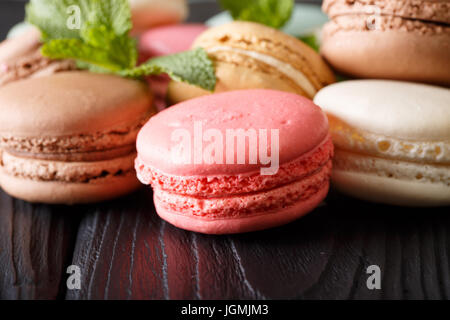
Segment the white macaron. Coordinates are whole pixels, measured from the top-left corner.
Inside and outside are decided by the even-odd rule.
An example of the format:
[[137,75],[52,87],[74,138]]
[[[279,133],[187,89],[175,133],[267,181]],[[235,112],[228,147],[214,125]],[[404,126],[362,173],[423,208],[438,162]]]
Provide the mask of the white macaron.
[[450,205],[450,89],[435,86],[397,81],[377,80],[355,80],[337,83],[324,88],[316,95],[314,102],[325,110],[329,119],[331,132],[336,149],[332,179],[334,186],[339,190],[352,196],[371,201],[396,205],[415,206],[441,206]]

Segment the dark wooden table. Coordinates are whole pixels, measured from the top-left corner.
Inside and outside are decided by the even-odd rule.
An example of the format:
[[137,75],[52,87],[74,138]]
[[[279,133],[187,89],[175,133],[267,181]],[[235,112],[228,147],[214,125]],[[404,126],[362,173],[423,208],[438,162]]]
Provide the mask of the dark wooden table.
[[[151,188],[144,188],[130,196],[110,202],[89,206],[52,206],[27,203],[10,197],[0,190],[0,299],[286,299],[450,299],[450,211],[448,207],[433,209],[405,208],[376,205],[359,201],[331,192],[325,204],[304,218],[285,226],[266,231],[230,236],[209,236],[179,230],[159,219],[154,211]],[[23,3],[0,0],[0,19],[2,36],[6,27],[21,18]],[[66,270],[69,265],[78,265],[81,271],[81,290],[68,290],[66,284],[67,276]],[[368,290],[366,283],[369,276],[365,271],[372,264],[381,268],[381,290]],[[217,10],[215,4],[196,4],[191,20],[200,22]]]

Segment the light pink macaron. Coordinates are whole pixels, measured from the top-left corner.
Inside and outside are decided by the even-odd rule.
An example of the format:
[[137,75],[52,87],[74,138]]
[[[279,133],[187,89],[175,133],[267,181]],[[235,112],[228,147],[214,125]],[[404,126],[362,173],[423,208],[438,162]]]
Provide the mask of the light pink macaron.
[[173,25],[170,25],[153,28],[147,31],[140,36],[139,47],[140,51],[143,56],[150,57],[154,57],[178,53],[189,50],[194,40],[209,27],[205,25],[201,24],[177,24]]
[[145,184],[153,186],[155,207],[160,217],[177,227],[202,233],[217,234],[236,233],[260,230],[284,224],[294,220],[313,210],[325,197],[328,191],[332,163],[333,147],[328,131],[328,121],[323,111],[311,101],[295,94],[270,90],[243,90],[210,95],[186,101],[163,111],[151,119],[140,131],[137,141],[138,156],[135,165],[139,179]]

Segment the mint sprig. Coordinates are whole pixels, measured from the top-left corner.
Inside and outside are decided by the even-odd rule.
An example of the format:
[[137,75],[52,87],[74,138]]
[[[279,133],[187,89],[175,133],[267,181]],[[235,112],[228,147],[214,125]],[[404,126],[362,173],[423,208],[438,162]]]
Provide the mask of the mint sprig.
[[294,6],[294,0],[220,0],[220,4],[225,10],[229,11],[234,20],[251,21],[267,25],[274,28],[282,28],[290,18],[292,14]]
[[[149,60],[141,66],[137,66],[137,41],[129,35],[132,26],[130,9],[128,0],[31,0],[26,8],[26,20],[41,29],[43,44],[41,51],[43,55],[52,59],[72,59],[77,61],[77,65],[81,68],[96,72],[112,73],[123,76],[136,78],[163,73],[166,73],[176,81],[183,81],[213,91],[216,81],[213,64],[203,49],[199,49],[178,54]],[[68,9],[76,5],[80,25],[80,29],[72,29],[68,27],[68,21],[72,12]]]
[[121,75],[131,77],[137,77],[150,74],[155,75],[165,73],[169,75],[173,80],[181,82],[193,83],[197,82],[202,83],[202,88],[213,92],[216,82],[213,64],[209,58],[205,50],[201,48],[197,48],[192,50],[176,54],[155,58],[135,68],[124,70],[120,72]]

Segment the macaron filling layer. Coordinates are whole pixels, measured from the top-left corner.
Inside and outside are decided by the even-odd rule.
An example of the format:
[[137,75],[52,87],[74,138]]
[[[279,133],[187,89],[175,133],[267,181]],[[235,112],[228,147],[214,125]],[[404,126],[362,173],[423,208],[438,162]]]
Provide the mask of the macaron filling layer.
[[267,190],[302,179],[321,167],[326,165],[333,155],[333,146],[330,135],[317,147],[303,156],[288,163],[281,165],[277,173],[269,177],[261,175],[259,171],[244,174],[229,176],[210,176],[206,177],[202,176],[179,176],[167,174],[147,165],[138,156],[135,166],[139,180],[145,184],[150,184],[155,188],[180,194],[200,196],[227,196],[251,192]]
[[331,172],[331,159],[324,166],[318,169],[310,175],[300,180],[267,191],[252,193],[244,193],[237,196],[206,198],[188,196],[170,193],[155,187],[154,198],[159,207],[171,212],[176,212],[180,214],[198,216],[213,219],[233,218],[238,216],[243,217],[251,215],[263,214],[272,210],[281,209],[292,206],[299,202],[307,200],[328,185]]
[[450,164],[450,141],[413,141],[402,139],[398,139],[369,132],[355,128],[338,119],[332,115],[329,114],[330,132],[333,137],[333,141],[336,147],[348,151],[352,150],[360,153],[382,157],[393,159],[418,162],[426,162],[440,164]]
[[335,146],[334,169],[351,172],[358,172],[372,174],[381,177],[408,180],[414,180],[422,182],[440,183],[450,187],[450,144],[446,141],[412,141],[397,139],[372,133],[354,128],[329,114],[330,130]]
[[111,131],[90,133],[64,136],[59,136],[23,137],[15,135],[0,133],[0,148],[13,151],[13,152],[36,155],[37,154],[46,154],[53,155],[58,154],[73,155],[77,153],[83,153],[95,151],[105,151],[118,148],[117,147],[134,145],[138,132],[143,125],[151,116],[154,112],[150,112],[137,122],[132,124],[127,124],[122,126],[118,126]]
[[415,180],[418,182],[439,183],[450,188],[450,165],[440,165],[419,163],[389,159],[365,155],[347,151],[336,149],[335,157],[333,162],[334,170],[340,170],[344,171],[365,173],[387,178],[392,178],[402,180]]
[[441,23],[418,20],[407,19],[394,16],[377,16],[375,20],[371,20],[370,24],[374,27],[369,29],[368,24],[371,15],[350,15],[348,16],[340,16],[336,17],[325,25],[324,29],[327,35],[332,35],[337,32],[344,31],[362,32],[377,31],[393,31],[413,32],[425,35],[450,34],[450,25]]
[[206,51],[211,54],[226,51],[236,53],[247,56],[264,63],[276,69],[283,74],[292,80],[301,88],[311,97],[315,95],[317,91],[313,85],[305,75],[304,73],[299,70],[294,68],[292,65],[275,58],[271,56],[254,51],[250,50],[246,50],[229,46],[214,46],[216,47],[207,48]]
[[132,164],[136,154],[132,153],[128,155],[110,160],[86,162],[88,161],[78,162],[50,161],[17,157],[3,150],[0,154],[0,167],[3,173],[12,176],[19,178],[36,181],[46,181],[72,183],[92,183],[99,182],[101,179],[113,176],[122,176],[134,174],[134,172]]

